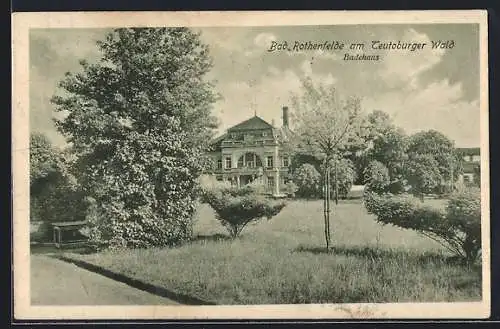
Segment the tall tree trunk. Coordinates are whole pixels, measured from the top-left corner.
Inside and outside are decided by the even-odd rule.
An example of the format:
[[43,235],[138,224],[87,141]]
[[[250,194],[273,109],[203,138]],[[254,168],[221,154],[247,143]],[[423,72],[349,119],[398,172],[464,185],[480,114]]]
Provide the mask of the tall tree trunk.
[[330,212],[331,212],[330,208],[331,204],[330,200],[331,196],[331,190],[330,192],[331,186],[330,171],[328,168],[327,175],[328,196],[327,199],[327,231],[328,239],[327,237],[328,243],[327,249],[329,249],[329,247],[331,244],[331,239],[330,232],[331,234],[330,227]]
[[453,163],[450,167],[450,177],[451,175],[450,181],[451,179],[450,186],[450,193],[453,193],[454,189],[454,170]]
[[324,206],[323,204],[324,212],[324,224],[325,232],[326,248],[328,252],[330,245],[329,222],[329,210],[330,191],[329,184],[330,186],[329,175],[329,168],[328,163],[329,162],[325,161],[324,176],[323,191],[324,189]]
[[334,169],[334,176],[335,182],[334,180],[335,188],[335,204],[338,205],[338,173],[337,164],[337,160],[335,160]]

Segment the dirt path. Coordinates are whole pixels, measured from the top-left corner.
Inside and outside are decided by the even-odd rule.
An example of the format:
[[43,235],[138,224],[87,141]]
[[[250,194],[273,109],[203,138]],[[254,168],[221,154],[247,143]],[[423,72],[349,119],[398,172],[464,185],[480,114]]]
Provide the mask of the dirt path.
[[86,270],[54,258],[44,255],[31,255],[31,301],[32,305],[174,305],[178,304],[177,302],[136,289],[125,284]]

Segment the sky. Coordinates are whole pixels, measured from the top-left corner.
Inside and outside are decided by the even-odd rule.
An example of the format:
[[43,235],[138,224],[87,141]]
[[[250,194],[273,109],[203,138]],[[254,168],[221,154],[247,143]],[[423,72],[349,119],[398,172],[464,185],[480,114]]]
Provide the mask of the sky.
[[[216,88],[223,98],[214,105],[214,113],[220,120],[220,133],[231,126],[251,117],[255,113],[270,123],[281,125],[282,106],[290,105],[290,94],[300,92],[300,79],[308,75],[315,81],[335,85],[342,95],[361,97],[363,110],[367,112],[375,110],[385,111],[393,118],[394,122],[409,134],[422,130],[435,129],[453,139],[458,147],[478,147],[480,143],[479,86],[479,48],[478,25],[470,24],[435,24],[431,25],[353,25],[309,26],[235,27],[196,28],[201,32],[202,41],[208,45],[215,64],[208,78],[216,80]],[[52,121],[55,114],[50,99],[58,90],[58,83],[68,71],[75,72],[80,70],[79,59],[94,61],[101,57],[95,41],[103,38],[108,31],[103,29],[32,29],[30,33],[30,130],[44,133],[57,145],[64,146],[65,140],[56,130]],[[290,51],[267,51],[273,41],[280,43],[286,40],[290,46],[297,42],[323,43],[327,41],[339,41],[347,46],[351,43],[365,43],[365,50],[320,51],[316,50]],[[413,52],[372,50],[371,45],[372,40],[428,43],[425,48]],[[380,61],[344,60],[345,52],[354,55],[362,52],[368,55],[380,55]],[[454,40],[454,48],[431,50],[430,43],[436,40]]]

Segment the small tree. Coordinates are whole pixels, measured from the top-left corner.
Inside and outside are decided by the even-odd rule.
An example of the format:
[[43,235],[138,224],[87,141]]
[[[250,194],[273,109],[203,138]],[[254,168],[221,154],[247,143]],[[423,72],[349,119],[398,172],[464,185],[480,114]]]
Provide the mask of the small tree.
[[313,155],[323,166],[324,213],[326,246],[328,250],[331,242],[330,233],[330,222],[331,170],[331,165],[346,157],[349,147],[362,144],[361,136],[364,124],[364,118],[361,112],[361,100],[356,97],[350,97],[342,100],[334,86],[321,83],[314,83],[309,77],[302,81],[302,93],[293,95],[291,100],[294,110],[294,141],[299,153]]
[[255,192],[250,188],[242,189],[230,188],[224,189],[214,189],[205,192],[204,200],[216,211],[216,217],[227,230],[233,239],[239,236],[242,231],[249,223],[257,221],[264,218],[270,219],[275,216],[285,207],[286,203],[282,201],[275,201]]
[[309,198],[313,198],[321,196],[321,176],[314,166],[306,163],[302,165],[296,170],[294,172],[292,177],[293,181],[297,186],[297,190],[296,194],[301,197]]

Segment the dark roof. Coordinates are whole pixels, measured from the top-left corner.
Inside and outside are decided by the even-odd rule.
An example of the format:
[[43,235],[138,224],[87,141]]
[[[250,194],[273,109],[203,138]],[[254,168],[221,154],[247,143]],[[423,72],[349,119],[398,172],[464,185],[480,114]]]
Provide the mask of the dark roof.
[[222,142],[227,136],[227,134],[226,133],[216,138],[211,141],[210,145],[215,146],[216,146]]
[[457,148],[457,151],[464,155],[480,155],[480,149],[479,147],[475,147],[473,148]]
[[224,134],[218,137],[213,140],[214,143],[221,141],[227,136],[227,133]]
[[[232,127],[227,130],[228,132],[235,131],[255,130],[272,129],[273,136],[282,142],[287,142],[292,138],[293,132],[287,127],[277,128],[267,122],[258,116],[255,116]],[[228,133],[226,133],[214,139],[210,143],[212,147],[219,148],[221,143],[228,135]]]
[[273,126],[261,118],[257,116],[255,116],[242,122],[228,129],[228,131],[235,131],[248,130],[269,129],[273,128]]

